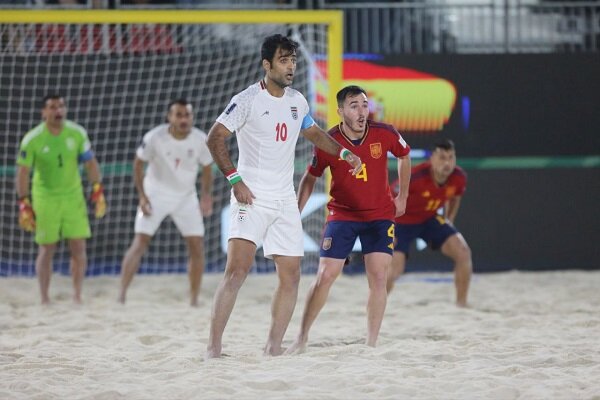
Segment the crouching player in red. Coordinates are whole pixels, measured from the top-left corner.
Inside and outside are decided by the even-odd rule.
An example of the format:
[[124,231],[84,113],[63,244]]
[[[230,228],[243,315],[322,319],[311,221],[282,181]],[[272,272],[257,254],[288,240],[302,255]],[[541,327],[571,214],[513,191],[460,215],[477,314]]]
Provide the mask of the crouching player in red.
[[[337,93],[338,113],[343,121],[329,131],[331,137],[360,157],[363,163],[363,170],[354,176],[344,161],[344,153],[337,158],[315,148],[313,160],[302,178],[298,192],[298,207],[302,210],[313,190],[317,177],[321,176],[326,168],[330,167],[332,178],[330,194],[332,198],[328,204],[329,214],[324,230],[317,276],[310,288],[303,313],[300,332],[295,343],[288,349],[287,353],[301,352],[305,350],[310,328],[325,303],[331,286],[341,272],[346,258],[350,253],[358,236],[361,242],[369,288],[369,296],[367,306],[367,345],[375,347],[387,302],[386,277],[392,259],[394,232],[394,217],[403,214],[406,204],[410,174],[409,146],[392,126],[368,120],[369,108],[366,92],[358,86],[347,86]],[[387,151],[399,158],[398,173],[402,181],[399,195],[393,199],[388,181]]]
[[[467,296],[472,270],[472,262],[470,249],[464,238],[453,225],[459,209],[461,198],[466,188],[466,173],[456,165],[456,157],[454,143],[449,140],[445,140],[435,145],[429,161],[412,168],[408,200],[405,214],[397,218],[395,230],[396,241],[391,269],[388,275],[388,293],[392,290],[395,281],[404,271],[411,242],[418,238],[422,239],[435,250],[440,249],[442,253],[454,261],[454,272],[456,292],[456,304],[464,308],[467,304]],[[443,215],[438,214],[438,210],[443,207]]]

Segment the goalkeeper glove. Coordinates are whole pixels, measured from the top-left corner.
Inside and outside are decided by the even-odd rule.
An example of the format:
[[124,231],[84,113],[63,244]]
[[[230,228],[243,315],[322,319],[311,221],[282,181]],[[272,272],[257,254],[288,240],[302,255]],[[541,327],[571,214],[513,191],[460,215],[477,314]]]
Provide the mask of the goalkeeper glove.
[[19,226],[24,230],[28,232],[33,232],[35,229],[35,214],[31,205],[31,203],[28,197],[23,197],[18,201],[19,211],[19,216],[18,220],[19,222]]
[[95,219],[99,219],[105,216],[106,212],[106,202],[104,194],[103,185],[100,183],[94,183],[92,187],[92,192],[90,198],[91,203],[95,206]]

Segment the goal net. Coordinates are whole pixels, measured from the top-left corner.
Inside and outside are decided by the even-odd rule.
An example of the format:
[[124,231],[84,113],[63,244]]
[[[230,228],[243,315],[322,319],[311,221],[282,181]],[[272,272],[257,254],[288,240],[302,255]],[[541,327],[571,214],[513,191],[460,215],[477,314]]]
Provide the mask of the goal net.
[[[46,93],[60,93],[65,97],[69,118],[86,128],[103,173],[109,212],[104,219],[97,221],[90,215],[93,238],[88,241],[88,275],[119,273],[121,260],[134,235],[133,226],[138,201],[132,178],[132,161],[143,134],[158,124],[165,122],[167,104],[174,98],[187,98],[195,107],[195,126],[207,132],[232,96],[263,77],[260,59],[260,45],[265,36],[276,33],[289,34],[301,44],[294,87],[304,93],[310,103],[313,116],[324,130],[334,121],[328,102],[336,102],[329,91],[335,82],[327,77],[341,78],[335,69],[324,70],[317,66],[337,51],[341,63],[341,50],[331,38],[331,21],[341,20],[335,12],[204,12],[200,11],[168,12],[115,12],[73,11],[24,14],[6,11],[0,19],[0,172],[1,188],[0,275],[33,275],[37,248],[31,235],[19,229],[14,183],[17,149],[23,135],[40,121],[41,99]],[[215,202],[213,215],[205,219],[206,271],[218,271],[224,269],[230,186],[215,166],[213,195]],[[187,256],[185,245],[172,221],[167,217],[155,236],[139,271],[145,273],[172,273],[186,271]],[[315,272],[318,260],[318,244],[325,214],[322,208],[326,200],[321,179],[303,216],[306,255],[303,261],[303,272]],[[311,157],[312,144],[301,136],[296,149],[295,187]],[[68,273],[68,250],[63,242],[54,258],[54,271]],[[273,264],[263,258],[259,249],[254,270],[261,272],[273,271]],[[238,159],[236,142],[234,138],[229,143],[234,162]],[[87,195],[90,188],[82,174]],[[253,18],[267,23],[251,22]]]

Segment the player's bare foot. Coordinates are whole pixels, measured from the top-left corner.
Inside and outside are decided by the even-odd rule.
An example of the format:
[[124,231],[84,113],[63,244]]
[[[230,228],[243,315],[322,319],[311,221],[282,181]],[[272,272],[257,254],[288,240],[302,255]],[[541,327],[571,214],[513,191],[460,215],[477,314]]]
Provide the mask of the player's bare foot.
[[46,298],[42,298],[41,303],[43,305],[47,305],[51,304],[50,300],[47,296]]
[[457,301],[456,304],[457,307],[462,308],[469,308],[469,306],[466,301]]
[[221,356],[221,348],[209,348],[211,347],[207,348],[205,355],[205,360],[217,358],[220,358]]
[[285,349],[284,349],[280,346],[276,346],[266,345],[264,351],[264,355],[269,356],[278,356],[284,354]]
[[284,354],[287,355],[301,354],[305,352],[306,352],[307,346],[307,345],[306,341],[302,342],[303,341],[295,341],[285,352]]
[[192,299],[190,302],[190,306],[193,307],[199,307],[199,304],[198,299]]
[[73,300],[74,304],[79,305],[81,305],[83,303],[81,298],[82,297],[78,295],[74,295],[73,298]]

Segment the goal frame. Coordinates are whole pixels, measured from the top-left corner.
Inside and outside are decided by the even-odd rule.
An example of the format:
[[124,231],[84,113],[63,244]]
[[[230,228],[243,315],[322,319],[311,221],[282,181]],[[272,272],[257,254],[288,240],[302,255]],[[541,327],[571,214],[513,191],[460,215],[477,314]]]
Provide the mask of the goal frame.
[[334,126],[338,123],[337,113],[336,94],[342,85],[343,51],[343,12],[338,10],[197,10],[34,10],[3,10],[0,14],[0,23],[61,24],[322,24],[327,26],[327,79],[328,83],[327,126]]

